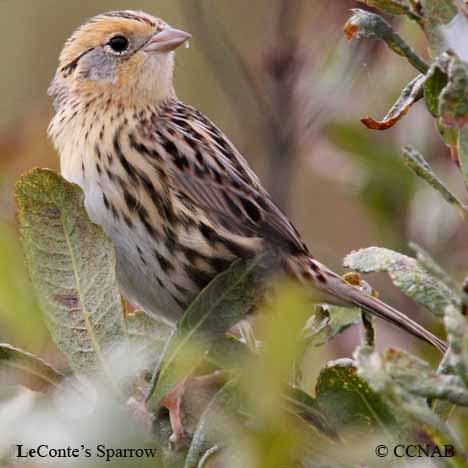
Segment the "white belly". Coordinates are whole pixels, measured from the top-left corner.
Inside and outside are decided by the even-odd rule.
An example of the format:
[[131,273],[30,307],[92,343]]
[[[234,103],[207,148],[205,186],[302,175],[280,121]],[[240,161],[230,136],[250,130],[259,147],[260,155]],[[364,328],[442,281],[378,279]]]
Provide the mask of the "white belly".
[[[84,178],[81,166],[81,162],[73,164],[73,158],[68,158],[66,164],[62,164],[62,174],[69,181],[77,184],[83,189],[85,196],[85,207],[92,222],[101,226],[106,234],[112,241],[115,247],[117,260],[117,276],[120,288],[125,298],[134,305],[140,307],[149,313],[172,323],[179,319],[184,310],[180,303],[183,299],[173,284],[178,284],[189,290],[191,285],[186,283],[183,271],[172,271],[170,276],[162,269],[160,264],[155,257],[156,250],[165,258],[169,258],[173,255],[162,242],[158,243],[149,236],[143,225],[139,220],[132,217],[132,229],[125,223],[121,214],[116,215],[104,204],[104,194],[116,208],[125,204],[121,191],[104,176],[99,177],[95,168],[94,163],[86,165]],[[193,292],[194,298],[197,292]]]

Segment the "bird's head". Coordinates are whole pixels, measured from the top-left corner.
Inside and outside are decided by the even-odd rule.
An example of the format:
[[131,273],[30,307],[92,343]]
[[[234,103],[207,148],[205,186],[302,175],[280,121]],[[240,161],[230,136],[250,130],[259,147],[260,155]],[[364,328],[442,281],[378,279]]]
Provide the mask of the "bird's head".
[[143,12],[125,11],[117,11],[102,14],[93,18],[76,30],[66,43],[60,56],[58,69],[49,89],[49,94],[56,97],[56,107],[60,105],[70,94],[76,97],[85,96],[91,98],[95,96],[117,97],[121,100],[129,99],[133,103],[148,100],[152,102],[162,101],[173,95],[174,50],[191,38],[188,33],[172,28],[163,21]]

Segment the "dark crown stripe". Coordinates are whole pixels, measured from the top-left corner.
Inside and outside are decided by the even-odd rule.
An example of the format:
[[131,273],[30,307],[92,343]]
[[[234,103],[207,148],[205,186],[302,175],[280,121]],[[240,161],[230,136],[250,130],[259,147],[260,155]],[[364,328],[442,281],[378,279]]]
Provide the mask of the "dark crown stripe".
[[152,26],[152,27],[156,26],[155,22],[151,20],[147,17],[142,15],[140,15],[126,11],[110,11],[112,12],[105,13],[100,17],[120,18],[129,19],[138,21],[146,23]]

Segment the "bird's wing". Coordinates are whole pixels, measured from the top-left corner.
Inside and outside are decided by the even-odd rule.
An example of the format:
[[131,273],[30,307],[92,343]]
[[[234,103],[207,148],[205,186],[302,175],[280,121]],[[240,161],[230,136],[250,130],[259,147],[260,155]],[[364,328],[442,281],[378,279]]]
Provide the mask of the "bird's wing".
[[219,129],[198,111],[178,101],[154,123],[154,135],[168,156],[166,160],[169,167],[169,174],[175,187],[194,204],[202,208],[215,221],[235,233],[251,237],[260,237],[273,244],[286,248],[293,253],[306,253],[307,249],[298,232],[280,208],[275,204],[245,160]]

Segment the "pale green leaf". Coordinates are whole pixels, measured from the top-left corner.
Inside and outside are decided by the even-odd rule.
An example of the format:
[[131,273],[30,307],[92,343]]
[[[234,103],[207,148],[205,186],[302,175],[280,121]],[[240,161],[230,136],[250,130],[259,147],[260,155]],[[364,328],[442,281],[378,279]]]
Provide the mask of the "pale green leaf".
[[50,332],[55,342],[74,370],[81,373],[104,372],[112,379],[106,352],[115,342],[121,342],[126,336],[121,300],[116,280],[114,250],[111,243],[98,226],[90,222],[84,208],[82,191],[78,187],[67,182],[60,176],[50,170],[36,169],[21,177],[16,187],[16,196],[23,248],[32,281]]
[[438,317],[443,318],[445,308],[449,305],[455,305],[460,304],[460,298],[440,280],[430,275],[415,259],[388,249],[375,247],[372,247],[356,251],[345,257],[344,266],[361,273],[382,272],[387,272],[395,285],[404,293],[431,311]]

